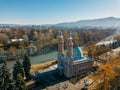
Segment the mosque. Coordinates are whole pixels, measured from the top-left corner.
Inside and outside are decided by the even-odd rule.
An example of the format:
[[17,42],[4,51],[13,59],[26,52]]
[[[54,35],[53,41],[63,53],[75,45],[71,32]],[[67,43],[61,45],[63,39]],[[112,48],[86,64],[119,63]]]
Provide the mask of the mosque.
[[86,56],[84,56],[82,51],[80,47],[79,46],[75,46],[73,49],[73,44],[71,34],[70,32],[68,39],[67,40],[67,48],[66,53],[65,55],[64,46],[64,39],[62,33],[63,32],[61,32],[58,44],[58,57],[57,55],[58,60],[58,64],[57,68],[59,72],[60,75],[63,75],[68,78],[82,74],[88,72],[92,69],[93,65],[93,60],[90,58]]

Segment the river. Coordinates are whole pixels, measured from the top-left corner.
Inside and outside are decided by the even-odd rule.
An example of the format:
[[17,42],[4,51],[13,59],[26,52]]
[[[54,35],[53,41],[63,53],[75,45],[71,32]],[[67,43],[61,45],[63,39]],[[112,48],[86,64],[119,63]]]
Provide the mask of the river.
[[[38,56],[30,57],[30,60],[32,65],[43,62],[48,61],[52,59],[57,59],[57,52],[50,52],[52,53],[43,54]],[[16,61],[7,61],[7,65],[9,69],[13,69],[13,67]],[[2,65],[3,64],[0,64],[0,68]],[[24,60],[19,60],[22,62]]]

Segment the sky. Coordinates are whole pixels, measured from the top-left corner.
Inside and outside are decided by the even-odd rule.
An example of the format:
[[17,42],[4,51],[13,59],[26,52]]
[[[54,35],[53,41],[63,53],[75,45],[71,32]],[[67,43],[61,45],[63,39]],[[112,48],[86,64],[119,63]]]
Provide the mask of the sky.
[[120,0],[0,0],[0,24],[33,24],[37,25],[50,24],[54,24],[64,22],[72,22],[80,20],[95,19],[100,18],[111,17],[115,17],[120,18]]

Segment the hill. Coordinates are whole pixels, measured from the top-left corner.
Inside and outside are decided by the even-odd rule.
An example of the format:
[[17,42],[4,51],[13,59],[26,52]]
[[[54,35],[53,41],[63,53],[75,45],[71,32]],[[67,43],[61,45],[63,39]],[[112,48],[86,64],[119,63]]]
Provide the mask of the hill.
[[54,25],[50,25],[48,26],[55,27],[62,27],[75,28],[93,28],[100,27],[105,28],[109,28],[114,27],[112,28],[117,27],[119,27],[120,25],[120,18],[110,17],[106,17],[108,18],[93,19],[89,20],[82,20],[74,22],[70,22],[60,23]]

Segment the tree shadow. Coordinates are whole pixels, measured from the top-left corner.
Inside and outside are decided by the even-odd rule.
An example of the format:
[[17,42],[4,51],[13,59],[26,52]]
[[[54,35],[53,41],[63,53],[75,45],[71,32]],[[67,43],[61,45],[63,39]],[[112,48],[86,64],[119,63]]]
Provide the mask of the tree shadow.
[[34,75],[34,79],[36,82],[35,86],[34,86],[28,89],[31,90],[40,90],[50,86],[52,86],[56,84],[59,84],[61,82],[65,82],[63,81],[70,80],[64,76],[60,76],[57,70],[52,70],[47,72],[41,73],[38,72],[36,75],[35,77]]

